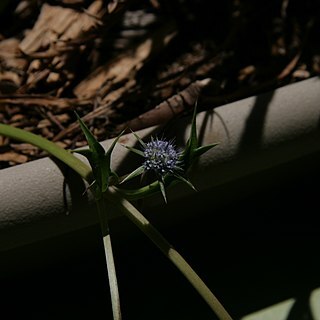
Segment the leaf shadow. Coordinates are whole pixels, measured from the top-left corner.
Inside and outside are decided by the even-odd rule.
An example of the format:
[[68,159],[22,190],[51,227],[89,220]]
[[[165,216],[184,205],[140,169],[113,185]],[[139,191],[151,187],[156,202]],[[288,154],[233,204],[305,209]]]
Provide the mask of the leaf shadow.
[[245,128],[242,134],[239,145],[239,153],[251,151],[255,151],[260,149],[263,138],[263,133],[266,116],[269,106],[273,98],[274,94],[274,90],[263,94],[256,96],[255,102],[249,115],[246,120]]
[[310,292],[305,291],[307,292],[303,292],[297,297],[296,298],[294,303],[290,310],[286,320],[315,320],[313,316],[311,311],[309,302],[310,300]]
[[63,181],[63,202],[65,209],[65,214],[68,215],[74,212],[84,212],[88,210],[93,210],[90,206],[90,201],[88,192],[86,192],[87,188],[83,179],[77,173],[60,161],[55,158],[52,158],[53,161],[57,166],[61,172],[64,178]]

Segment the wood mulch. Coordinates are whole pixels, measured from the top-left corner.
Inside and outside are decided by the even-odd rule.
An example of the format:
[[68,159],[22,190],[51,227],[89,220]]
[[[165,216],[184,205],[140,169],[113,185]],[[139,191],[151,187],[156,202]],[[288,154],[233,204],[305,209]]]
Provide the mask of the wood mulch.
[[[76,121],[74,109],[80,114],[100,141],[117,135],[123,128],[139,129],[166,122],[173,118],[189,114],[197,101],[200,110],[210,109],[217,106],[311,77],[320,73],[320,5],[318,0],[271,0],[267,1],[241,0],[212,1],[208,0],[46,0],[17,0],[0,2],[0,122],[39,134],[66,148],[75,148],[86,144]],[[8,139],[0,136],[0,169],[42,157],[44,153],[33,146]]]

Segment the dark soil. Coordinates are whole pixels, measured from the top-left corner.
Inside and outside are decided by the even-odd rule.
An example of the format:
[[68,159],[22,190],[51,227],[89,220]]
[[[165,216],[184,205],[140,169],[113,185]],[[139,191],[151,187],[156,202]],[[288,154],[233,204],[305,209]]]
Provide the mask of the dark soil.
[[[100,141],[115,136],[126,126],[135,130],[168,121],[173,117],[180,117],[190,112],[198,100],[199,111],[211,108],[320,74],[320,2],[316,0],[271,0],[267,1],[239,0],[212,1],[208,0],[151,0],[147,1],[121,0],[108,1],[92,0],[17,0],[0,2],[0,122],[12,125],[42,135],[66,148],[74,148],[86,144],[77,124],[74,109],[80,114]],[[44,156],[43,152],[29,145],[0,137],[0,169]]]

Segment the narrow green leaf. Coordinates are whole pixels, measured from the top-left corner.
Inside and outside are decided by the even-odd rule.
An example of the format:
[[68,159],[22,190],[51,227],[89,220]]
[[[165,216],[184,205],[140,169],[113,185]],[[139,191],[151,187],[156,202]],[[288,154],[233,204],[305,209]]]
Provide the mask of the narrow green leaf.
[[[153,195],[159,192],[161,192],[159,180],[157,180],[145,186],[134,189],[125,189],[117,187],[113,187],[126,198],[130,200],[136,200],[148,197]],[[163,182],[166,187],[167,188],[172,186],[179,182],[178,181],[173,175],[167,175],[163,178]]]
[[145,142],[134,132],[131,130],[132,133],[143,147],[145,148],[146,146]]
[[197,191],[196,189],[190,181],[180,175],[176,174],[174,174],[175,177],[182,182],[186,183],[187,185],[195,191]]
[[183,165],[184,170],[188,170],[188,169],[193,163],[196,159],[206,152],[218,144],[216,143],[205,146],[200,146],[199,148],[199,143],[197,135],[196,122],[196,116],[197,104],[194,109],[191,126],[191,129],[190,136],[188,140],[185,148],[182,154],[180,159]]
[[218,145],[218,143],[213,143],[215,144],[212,144],[204,146],[199,147],[194,150],[194,157],[200,157],[200,156],[214,147]]
[[96,139],[84,123],[76,112],[75,112],[81,128],[87,140],[91,153],[87,151],[81,153],[86,156],[89,161],[92,168],[93,173],[95,180],[96,178],[97,185],[102,193],[106,191],[109,185],[109,179],[111,170],[110,167],[110,161],[108,161],[110,157],[106,156],[104,148],[101,145]]
[[[111,170],[111,155],[117,142],[124,132],[123,130],[114,140],[109,148],[105,154],[99,159],[101,168],[101,173],[102,181],[101,186],[102,184],[102,192],[105,192],[109,186],[111,176],[115,177],[115,173]],[[119,177],[116,174],[117,178]]]
[[109,148],[106,153],[106,155],[110,158],[112,151],[113,151],[116,144],[122,135],[124,134],[125,130],[123,130],[114,140],[110,147]]
[[196,123],[197,107],[197,103],[194,108],[192,120],[191,125],[191,131],[189,140],[188,140],[187,144],[191,150],[194,150],[198,145],[198,141],[197,134]]
[[99,155],[103,155],[105,154],[105,150],[104,149],[101,145],[96,139],[85,124],[77,113],[76,111],[75,113],[77,118],[79,122],[81,128],[85,136],[88,143],[89,147],[92,152],[96,152]]
[[158,180],[149,184],[149,185],[134,189],[125,189],[117,187],[113,187],[120,193],[125,197],[130,200],[136,200],[148,197],[157,193],[160,191],[159,182]]
[[194,160],[194,151],[198,146],[198,140],[197,135],[196,124],[197,104],[194,108],[192,120],[191,125],[191,129],[189,138],[186,144],[186,146],[183,152],[181,158],[187,170]]
[[136,148],[124,145],[123,145],[124,147],[133,152],[143,157],[144,157],[144,152],[142,150],[136,149]]
[[167,200],[166,195],[164,182],[161,180],[159,180],[159,184],[162,195],[164,199],[165,203],[167,203]]
[[130,180],[140,175],[144,172],[144,168],[145,167],[141,166],[139,167],[132,172],[123,179],[120,184],[121,184]]
[[90,189],[96,184],[96,180],[95,180],[87,187],[86,188],[82,195],[85,195],[88,191]]

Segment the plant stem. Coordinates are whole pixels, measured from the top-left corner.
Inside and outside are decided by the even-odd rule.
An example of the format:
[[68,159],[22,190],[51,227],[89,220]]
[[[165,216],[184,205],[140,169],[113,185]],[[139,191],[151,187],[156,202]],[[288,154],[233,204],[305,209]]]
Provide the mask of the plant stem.
[[223,306],[202,280],[196,273],[183,257],[179,254],[153,225],[127,200],[117,194],[117,192],[114,188],[110,188],[110,192],[106,193],[106,197],[115,205],[118,207],[121,212],[125,215],[145,234],[151,239],[154,243],[180,271],[197,291],[209,306],[213,310],[220,320],[232,320],[232,318]]
[[[90,183],[92,182],[92,171],[89,166],[69,152],[60,147],[56,144],[42,137],[18,128],[3,124],[0,124],[0,135],[4,135],[14,139],[26,142],[46,151],[50,154],[63,162],[78,173],[79,175]],[[106,259],[112,306],[114,320],[121,320],[120,301],[117,281],[112,249],[111,241],[104,199],[100,197],[96,197],[96,203],[103,236],[103,241]]]
[[[182,273],[189,281],[216,314],[220,320],[233,320],[219,301],[186,261],[131,203],[119,195],[115,188],[110,187],[110,192],[105,193],[106,197],[115,205],[148,236],[169,259]],[[92,175],[92,171],[88,166],[69,152],[44,138],[23,130],[6,125],[0,123],[0,134],[32,144],[46,151],[60,160],[76,171],[81,177],[91,183]],[[101,226],[108,273],[113,313],[114,320],[121,320],[120,301],[111,241],[104,199],[97,196],[96,200]],[[151,190],[151,193],[158,191],[158,185],[155,183],[149,192],[144,188],[132,193],[128,192],[128,196],[135,198],[146,196]]]
[[11,125],[0,124],[0,135],[2,135],[31,144],[47,152],[51,155],[55,157],[63,162],[77,172],[81,176],[86,180],[90,180],[91,170],[85,163],[76,157],[68,151],[60,147],[55,143],[50,141],[45,138],[24,130],[10,126]]
[[[124,197],[129,200],[136,200],[148,197],[160,192],[161,192],[160,182],[158,180],[151,183],[146,186],[134,189],[125,189],[118,187],[114,187],[117,191],[120,194]],[[170,187],[178,183],[179,182],[175,177],[170,175],[171,176],[166,176],[164,180],[165,182],[166,188]]]
[[120,300],[117,279],[115,266],[112,248],[110,232],[109,231],[109,226],[106,214],[106,207],[105,202],[103,198],[97,198],[96,201],[103,238],[103,241],[106,260],[108,275],[110,289],[113,317],[114,320],[121,320],[121,315]]

